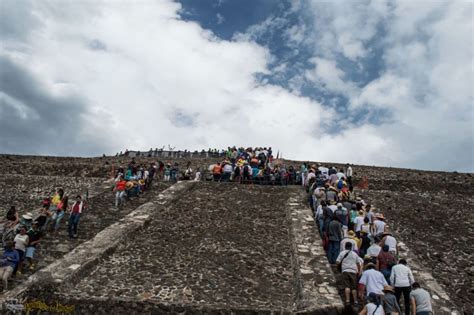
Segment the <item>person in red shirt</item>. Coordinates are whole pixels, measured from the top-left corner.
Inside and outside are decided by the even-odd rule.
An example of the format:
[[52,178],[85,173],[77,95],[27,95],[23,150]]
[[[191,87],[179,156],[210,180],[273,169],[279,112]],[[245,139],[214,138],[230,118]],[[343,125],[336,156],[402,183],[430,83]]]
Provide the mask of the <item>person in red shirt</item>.
[[114,190],[114,191],[116,195],[115,200],[115,208],[118,208],[119,206],[123,201],[126,191],[126,186],[127,182],[124,180],[123,176],[121,176],[116,180],[116,184]]
[[76,200],[72,206],[70,211],[70,215],[68,225],[69,238],[77,238],[77,228],[79,221],[82,212],[86,206],[84,202],[83,203],[82,198],[79,194],[76,198]]

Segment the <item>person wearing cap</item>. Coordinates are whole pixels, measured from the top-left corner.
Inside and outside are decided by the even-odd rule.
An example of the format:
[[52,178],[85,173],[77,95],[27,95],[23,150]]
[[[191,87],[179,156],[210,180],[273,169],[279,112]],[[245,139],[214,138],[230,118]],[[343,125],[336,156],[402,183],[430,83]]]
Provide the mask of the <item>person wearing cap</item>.
[[410,293],[410,297],[412,309],[412,313],[418,315],[428,315],[433,314],[433,311],[431,303],[431,298],[429,292],[422,288],[418,282],[414,282],[412,285],[412,290]]
[[367,298],[367,302],[368,302],[364,307],[359,314],[360,315],[383,315],[385,314],[383,308],[382,304],[381,306],[380,296],[372,292],[372,293],[368,294]]
[[361,273],[363,261],[354,251],[353,247],[353,243],[347,242],[344,246],[344,250],[339,254],[336,260],[336,263],[341,265],[342,281],[344,285],[345,297],[345,303],[350,305],[351,299],[351,292],[352,294],[354,304],[358,305],[357,298],[357,276]]
[[15,247],[15,249],[18,253],[19,257],[19,261],[15,268],[13,273],[16,274],[16,273],[21,274],[22,270],[22,267],[25,254],[26,246],[27,246],[29,242],[29,238],[27,234],[26,233],[26,228],[22,225],[19,230],[19,234],[16,235],[14,239]]
[[397,315],[401,314],[401,310],[399,305],[394,294],[395,292],[394,288],[392,286],[386,285],[388,286],[384,286],[383,292],[384,294],[381,298],[381,300],[385,314],[388,315]]
[[5,245],[4,251],[1,259],[0,260],[0,277],[3,282],[3,291],[8,290],[8,280],[12,275],[16,267],[19,262],[19,256],[18,252],[14,248],[14,243],[11,241],[7,241]]
[[375,269],[375,264],[371,263],[366,264],[366,269],[363,273],[359,281],[359,295],[360,299],[364,299],[364,292],[367,296],[372,293],[379,295],[383,294],[383,290],[384,286],[388,285],[388,284],[383,275],[383,274]]
[[405,307],[404,310],[405,314],[410,315],[410,297],[411,287],[414,282],[414,278],[411,269],[407,265],[407,261],[404,259],[400,259],[398,264],[392,267],[390,278],[391,285],[395,287],[395,293],[398,303],[400,303],[400,298],[403,293]]

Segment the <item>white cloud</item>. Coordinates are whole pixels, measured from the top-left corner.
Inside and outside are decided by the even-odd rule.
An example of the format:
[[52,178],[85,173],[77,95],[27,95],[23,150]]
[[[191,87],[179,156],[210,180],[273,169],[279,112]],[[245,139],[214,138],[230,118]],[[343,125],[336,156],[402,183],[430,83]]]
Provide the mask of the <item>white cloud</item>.
[[[290,158],[453,170],[473,170],[473,85],[471,4],[440,2],[431,3],[402,1],[336,2],[333,6],[310,1],[316,27],[300,26],[286,29],[287,19],[272,16],[229,41],[222,40],[196,23],[183,21],[179,15],[181,8],[177,2],[162,0],[131,5],[124,2],[78,1],[58,5],[56,1],[29,2],[13,20],[30,19],[29,22],[11,24],[0,51],[1,56],[27,68],[40,82],[48,98],[69,99],[77,94],[87,109],[79,114],[85,121],[76,135],[101,145],[104,150],[145,149],[170,143],[181,148],[197,149],[233,145],[271,145]],[[278,77],[293,66],[287,60],[280,67],[268,50],[254,41],[266,31],[283,31],[292,48],[311,44],[315,52],[311,61],[314,67],[301,72],[287,82],[293,91],[255,80],[258,73],[272,74],[267,65],[272,64]],[[362,85],[345,70],[341,57],[363,67],[374,51],[374,41],[382,54],[383,68],[374,80]],[[349,97],[349,108],[342,111],[330,108],[330,98],[324,105],[303,96],[300,90],[308,81],[329,91]],[[32,117],[31,108],[11,95],[0,94],[0,110],[13,107],[20,117]],[[358,114],[362,108],[370,114],[386,110],[394,116],[381,124],[369,124],[364,116],[354,123],[347,116]],[[99,154],[74,145],[65,147],[73,154]],[[332,127],[346,121],[346,128],[335,134],[326,133],[326,126]],[[308,8],[299,1],[295,1],[294,12]],[[382,25],[385,31],[383,38],[378,34]]]
[[[474,127],[473,88],[474,84],[472,3],[440,1],[432,2],[403,1],[391,3],[385,1],[351,2],[336,1],[330,5],[309,1],[315,29],[308,34],[306,42],[313,45],[314,56],[311,60],[316,67],[307,71],[306,80],[325,89],[349,97],[349,113],[354,116],[362,109],[375,116],[381,110],[391,115],[389,119],[368,129],[356,129],[348,125],[347,135],[354,131],[371,133],[361,137],[370,137],[375,133],[392,144],[383,148],[397,159],[392,159],[394,165],[410,167],[474,171]],[[345,74],[341,67],[346,58],[361,65],[363,70],[372,63],[370,56],[375,56],[374,47],[378,48],[383,69],[372,81],[362,84],[358,83],[358,72],[351,69],[354,74]],[[390,159],[381,156],[371,158],[373,163],[391,165]],[[362,116],[359,121],[366,124]]]

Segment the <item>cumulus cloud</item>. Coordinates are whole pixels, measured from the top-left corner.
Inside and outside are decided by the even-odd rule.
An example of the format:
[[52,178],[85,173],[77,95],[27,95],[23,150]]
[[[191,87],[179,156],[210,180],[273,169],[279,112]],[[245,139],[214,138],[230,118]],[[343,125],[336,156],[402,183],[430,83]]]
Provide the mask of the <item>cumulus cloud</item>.
[[[380,150],[386,150],[395,159],[373,158],[376,164],[389,164],[417,168],[474,171],[473,91],[472,35],[473,31],[472,15],[473,3],[454,3],[446,1],[422,2],[355,1],[351,2],[336,1],[330,4],[308,1],[299,9],[310,18],[312,28],[306,34],[306,44],[313,53],[310,62],[314,67],[307,70],[305,79],[318,88],[348,98],[346,115],[356,117],[360,124],[369,124],[371,128],[362,129],[367,135],[359,134],[364,140],[375,133],[383,139],[390,140],[391,146],[384,146],[379,142]],[[375,124],[363,118],[369,115],[381,117]],[[350,134],[352,126],[346,125],[345,133]],[[367,80],[367,72],[370,72],[371,79]],[[381,64],[374,70],[376,61]]]
[[[289,158],[454,170],[473,170],[472,88],[472,36],[471,4],[393,2],[387,1],[342,2],[322,6],[316,2],[295,1],[289,13],[301,15],[306,24],[292,25],[287,17],[273,16],[226,41],[194,22],[181,20],[182,9],[179,3],[167,0],[147,1],[132,5],[122,2],[98,1],[93,2],[21,1],[3,0],[0,12],[1,57],[0,82],[0,152],[82,155],[113,153],[127,148],[144,150],[168,144],[182,148],[195,149],[233,145],[271,145]],[[307,63],[309,67],[286,79],[292,90],[260,80],[261,75],[277,76],[281,82],[294,65],[290,59],[282,62],[266,47],[256,43],[265,32],[281,33],[295,52],[311,47]],[[309,85],[332,94],[327,99],[306,97],[303,89]],[[347,105],[341,109],[333,104],[336,96],[347,98]],[[369,68],[373,57],[382,63],[375,75]],[[369,119],[385,112],[391,119]],[[358,78],[371,71],[371,75]]]

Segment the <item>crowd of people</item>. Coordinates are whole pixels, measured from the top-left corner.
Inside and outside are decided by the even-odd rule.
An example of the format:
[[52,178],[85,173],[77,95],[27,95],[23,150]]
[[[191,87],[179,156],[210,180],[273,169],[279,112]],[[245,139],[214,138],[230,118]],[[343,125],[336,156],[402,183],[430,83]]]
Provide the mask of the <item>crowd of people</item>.
[[[283,161],[273,157],[271,147],[242,148],[230,147],[226,150],[217,151],[221,160],[203,171],[198,166],[194,171],[189,161],[182,170],[178,162],[166,163],[159,161],[147,164],[139,163],[133,157],[126,168],[120,167],[114,172],[114,183],[115,209],[121,207],[126,200],[136,197],[151,187],[154,180],[174,183],[180,180],[210,180],[218,182],[233,182],[245,184],[280,185],[301,185],[309,194],[309,202],[330,263],[342,273],[345,302],[349,305],[359,306],[364,303],[361,314],[392,314],[411,313],[421,315],[429,314],[432,310],[429,293],[416,282],[406,260],[399,257],[397,240],[390,231],[383,214],[364,200],[363,196],[354,191],[352,166],[347,164],[345,168],[326,167],[320,164],[303,163],[298,167],[291,165],[287,167]],[[7,290],[9,277],[23,272],[26,260],[28,270],[35,270],[35,252],[46,232],[56,234],[64,217],[68,214],[68,234],[71,239],[77,238],[78,226],[82,212],[87,208],[87,195],[85,201],[79,194],[71,205],[63,189],[58,189],[54,195],[43,200],[41,211],[35,217],[31,212],[20,216],[16,208],[12,206],[1,225],[4,250],[0,263],[0,276],[3,281],[3,289]],[[400,305],[402,296],[404,304]]]
[[0,260],[0,277],[3,283],[3,290],[8,290],[8,281],[11,277],[22,274],[26,267],[30,272],[35,270],[36,251],[40,245],[42,238],[48,233],[56,235],[61,225],[63,219],[68,213],[68,234],[71,239],[77,238],[77,230],[79,221],[82,211],[87,208],[87,203],[83,201],[81,195],[77,195],[75,201],[70,204],[68,195],[60,188],[55,192],[53,196],[44,198],[41,202],[41,209],[35,214],[28,212],[20,216],[15,206],[11,206],[7,212],[4,219],[0,222],[0,231],[2,238],[2,243],[4,248],[2,257]]
[[[318,230],[323,240],[323,245],[327,253],[328,261],[341,273],[345,301],[347,305],[359,306],[365,304],[360,313],[364,315],[402,314],[402,309],[405,314],[427,315],[432,313],[431,299],[430,294],[415,281],[413,274],[405,259],[399,257],[398,241],[391,232],[383,214],[370,204],[365,201],[363,196],[358,194],[354,191],[352,180],[353,171],[351,166],[347,164],[346,169],[327,168],[320,165],[311,165],[302,175],[302,183],[309,193],[309,203],[313,211]],[[403,296],[403,304],[400,303]]]

